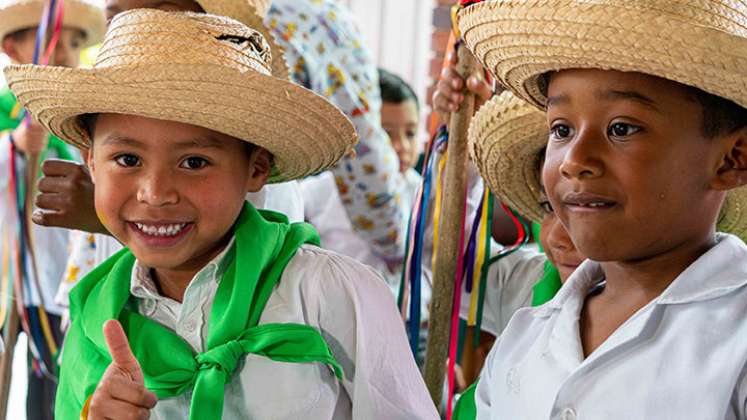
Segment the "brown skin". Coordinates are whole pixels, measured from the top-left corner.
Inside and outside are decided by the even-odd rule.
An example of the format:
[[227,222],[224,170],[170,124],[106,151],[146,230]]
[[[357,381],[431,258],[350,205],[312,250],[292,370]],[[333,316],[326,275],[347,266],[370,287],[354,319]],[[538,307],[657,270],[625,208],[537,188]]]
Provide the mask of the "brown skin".
[[[77,67],[79,63],[79,58],[85,36],[81,30],[70,28],[63,28],[58,43],[50,60],[52,64],[65,67]],[[21,152],[27,155],[37,155],[46,149],[48,138],[47,133],[40,124],[35,121],[21,124],[12,132],[14,143]],[[6,36],[2,41],[2,51],[8,55],[14,64],[29,64],[33,63],[36,29],[32,28],[23,32],[18,37]]]
[[400,164],[400,172],[403,173],[414,166],[417,162],[419,151],[417,140],[419,121],[419,117],[417,104],[412,99],[401,103],[383,102],[381,110],[381,118],[382,126],[390,138],[393,147],[398,156]]
[[[702,107],[688,96],[682,85],[642,74],[595,70],[568,70],[551,76],[548,97],[548,121],[551,131],[543,174],[549,200],[580,252],[601,263],[607,283],[603,293],[587,299],[581,314],[580,327],[584,354],[589,355],[632,315],[660,294],[683,270],[714,245],[714,235],[717,216],[727,190],[743,185],[747,182],[747,129],[709,139],[702,134]],[[588,200],[604,204],[595,208],[579,206]],[[588,193],[588,197],[574,197],[573,193]]]
[[114,419],[140,419],[145,420],[150,417],[150,410],[157,405],[157,396],[146,388],[144,382],[144,376],[139,363],[131,351],[128,340],[119,322],[115,320],[111,320],[104,324],[103,332],[112,361],[103,374],[91,399],[87,418],[91,420]]
[[[462,93],[465,83],[464,79],[457,73],[456,68],[457,55],[453,52],[450,52],[447,57],[449,65],[443,69],[432,98],[432,103],[435,110],[443,123],[448,125],[450,114],[457,111],[464,99],[464,95]],[[479,109],[481,105],[492,97],[494,93],[492,87],[483,80],[474,76],[472,76],[467,79],[466,85],[468,90],[476,95],[475,111]]]
[[[93,205],[93,185],[85,167],[74,162],[60,161],[50,166],[46,165],[42,167],[43,176],[40,182],[40,193],[36,200],[37,210],[33,215],[33,221],[40,225],[67,228],[105,234],[109,233],[97,218]],[[107,19],[111,20],[117,13],[138,8],[160,9],[166,11],[181,11],[204,12],[197,2],[191,0],[106,0]],[[85,156],[87,151],[82,151]]]
[[[162,294],[181,303],[186,288],[196,273],[225,248],[230,238],[230,232],[241,210],[247,192],[256,192],[264,186],[270,173],[272,157],[265,149],[257,148],[248,154],[244,142],[208,129],[187,124],[119,114],[100,114],[97,120],[92,151],[87,158],[95,186],[95,200],[97,212],[105,227],[135,255],[144,265],[153,269],[154,279]],[[113,359],[91,401],[91,419],[147,418],[149,409],[155,405],[155,396],[145,389],[139,365],[129,350],[127,339],[115,320],[103,327]],[[154,225],[180,223],[189,224],[189,229],[174,242],[167,245],[152,243],[134,223]]]

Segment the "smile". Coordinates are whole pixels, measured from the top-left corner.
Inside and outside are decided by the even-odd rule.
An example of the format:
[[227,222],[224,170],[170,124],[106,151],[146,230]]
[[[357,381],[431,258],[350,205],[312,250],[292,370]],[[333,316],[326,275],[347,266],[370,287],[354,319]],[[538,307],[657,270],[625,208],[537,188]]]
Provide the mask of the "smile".
[[177,236],[183,229],[189,225],[188,223],[175,224],[161,225],[152,225],[134,222],[135,226],[142,232],[146,234],[151,236],[164,237],[170,237]]
[[605,210],[614,207],[617,203],[614,201],[597,195],[585,193],[568,193],[563,197],[562,201],[564,205],[574,210]]
[[126,222],[129,229],[135,234],[134,238],[140,243],[146,246],[156,248],[171,248],[181,243],[188,234],[195,227],[195,223],[150,222]]

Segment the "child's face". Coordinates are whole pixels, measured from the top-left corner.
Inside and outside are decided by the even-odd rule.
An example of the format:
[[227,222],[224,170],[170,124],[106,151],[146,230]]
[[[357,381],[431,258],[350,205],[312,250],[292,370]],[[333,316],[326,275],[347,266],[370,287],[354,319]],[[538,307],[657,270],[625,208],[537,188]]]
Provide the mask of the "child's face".
[[158,9],[166,11],[181,11],[202,12],[202,8],[193,0],[110,0],[106,0],[106,16],[109,21],[117,14],[128,10],[141,8],[152,9]]
[[544,216],[541,223],[540,238],[540,243],[548,259],[558,271],[562,280],[563,284],[567,279],[586,258],[576,249],[567,231],[558,218],[550,206],[545,202],[542,207],[545,208]]
[[88,160],[95,186],[95,200],[97,213],[107,230],[132,251],[135,256],[147,266],[158,269],[197,272],[224,248],[230,236],[230,231],[243,205],[246,193],[259,190],[265,183],[270,170],[271,158],[266,150],[258,148],[249,154],[243,141],[201,127],[135,116],[114,114],[100,114],[96,120],[93,147]]
[[[63,28],[53,54],[50,58],[50,64],[58,66],[74,68],[78,67],[82,48],[85,37],[84,33],[80,30],[71,28]],[[14,62],[18,64],[32,64],[34,54],[36,34],[36,29],[25,31],[22,36],[16,38],[12,37],[7,37],[2,41],[3,50],[11,59]]]
[[382,126],[387,133],[398,156],[400,163],[400,172],[403,173],[416,164],[419,152],[417,141],[419,119],[417,105],[411,99],[401,103],[383,102],[381,112],[381,118]]
[[548,120],[550,131],[543,177],[549,200],[580,252],[597,261],[631,261],[663,254],[683,244],[704,241],[711,237],[724,192],[713,188],[714,179],[728,149],[721,140],[704,138],[702,127],[702,107],[688,96],[685,88],[675,83],[642,74],[595,70],[568,70],[551,76],[548,94]]

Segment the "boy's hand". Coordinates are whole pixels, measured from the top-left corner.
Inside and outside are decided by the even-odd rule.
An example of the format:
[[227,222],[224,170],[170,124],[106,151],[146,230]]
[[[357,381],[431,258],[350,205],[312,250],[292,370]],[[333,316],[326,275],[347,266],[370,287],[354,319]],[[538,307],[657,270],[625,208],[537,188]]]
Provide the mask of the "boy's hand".
[[[456,70],[456,63],[457,55],[453,52],[448,54],[449,66],[444,68],[432,98],[433,107],[438,113],[442,123],[448,124],[450,114],[457,111],[465,98],[461,93],[465,82]],[[475,110],[478,110],[481,105],[492,97],[494,93],[492,87],[482,79],[472,76],[467,79],[467,89],[476,94]]]
[[94,201],[94,186],[88,171],[84,165],[68,161],[51,159],[44,162],[41,167],[44,176],[38,182],[39,193],[34,201],[37,208],[32,215],[32,220],[37,224],[45,226],[60,227],[95,233],[108,233],[96,215]]
[[26,155],[35,154],[39,154],[44,151],[47,146],[48,140],[48,136],[46,131],[39,123],[32,120],[29,122],[23,121],[12,133],[13,140],[17,148]]
[[88,419],[92,420],[107,419],[115,420],[124,419],[148,419],[150,415],[150,409],[154,408],[157,402],[157,396],[145,388],[143,374],[139,364],[131,350],[126,336],[119,322],[115,320],[109,320],[104,326],[104,335],[112,358],[112,362],[104,373],[92,397],[89,408]]

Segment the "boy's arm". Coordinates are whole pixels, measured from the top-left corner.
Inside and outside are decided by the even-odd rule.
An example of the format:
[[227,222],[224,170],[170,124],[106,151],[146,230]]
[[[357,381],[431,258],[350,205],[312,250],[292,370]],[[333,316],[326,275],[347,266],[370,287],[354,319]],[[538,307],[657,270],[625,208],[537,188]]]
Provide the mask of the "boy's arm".
[[352,418],[397,420],[402,419],[437,419],[438,415],[425,386],[408,345],[402,320],[397,313],[394,300],[385,282],[368,267],[341,256],[328,254],[329,263],[323,265],[313,286],[319,288],[312,312],[318,312],[319,326],[324,337],[344,371],[343,387],[352,401]]

